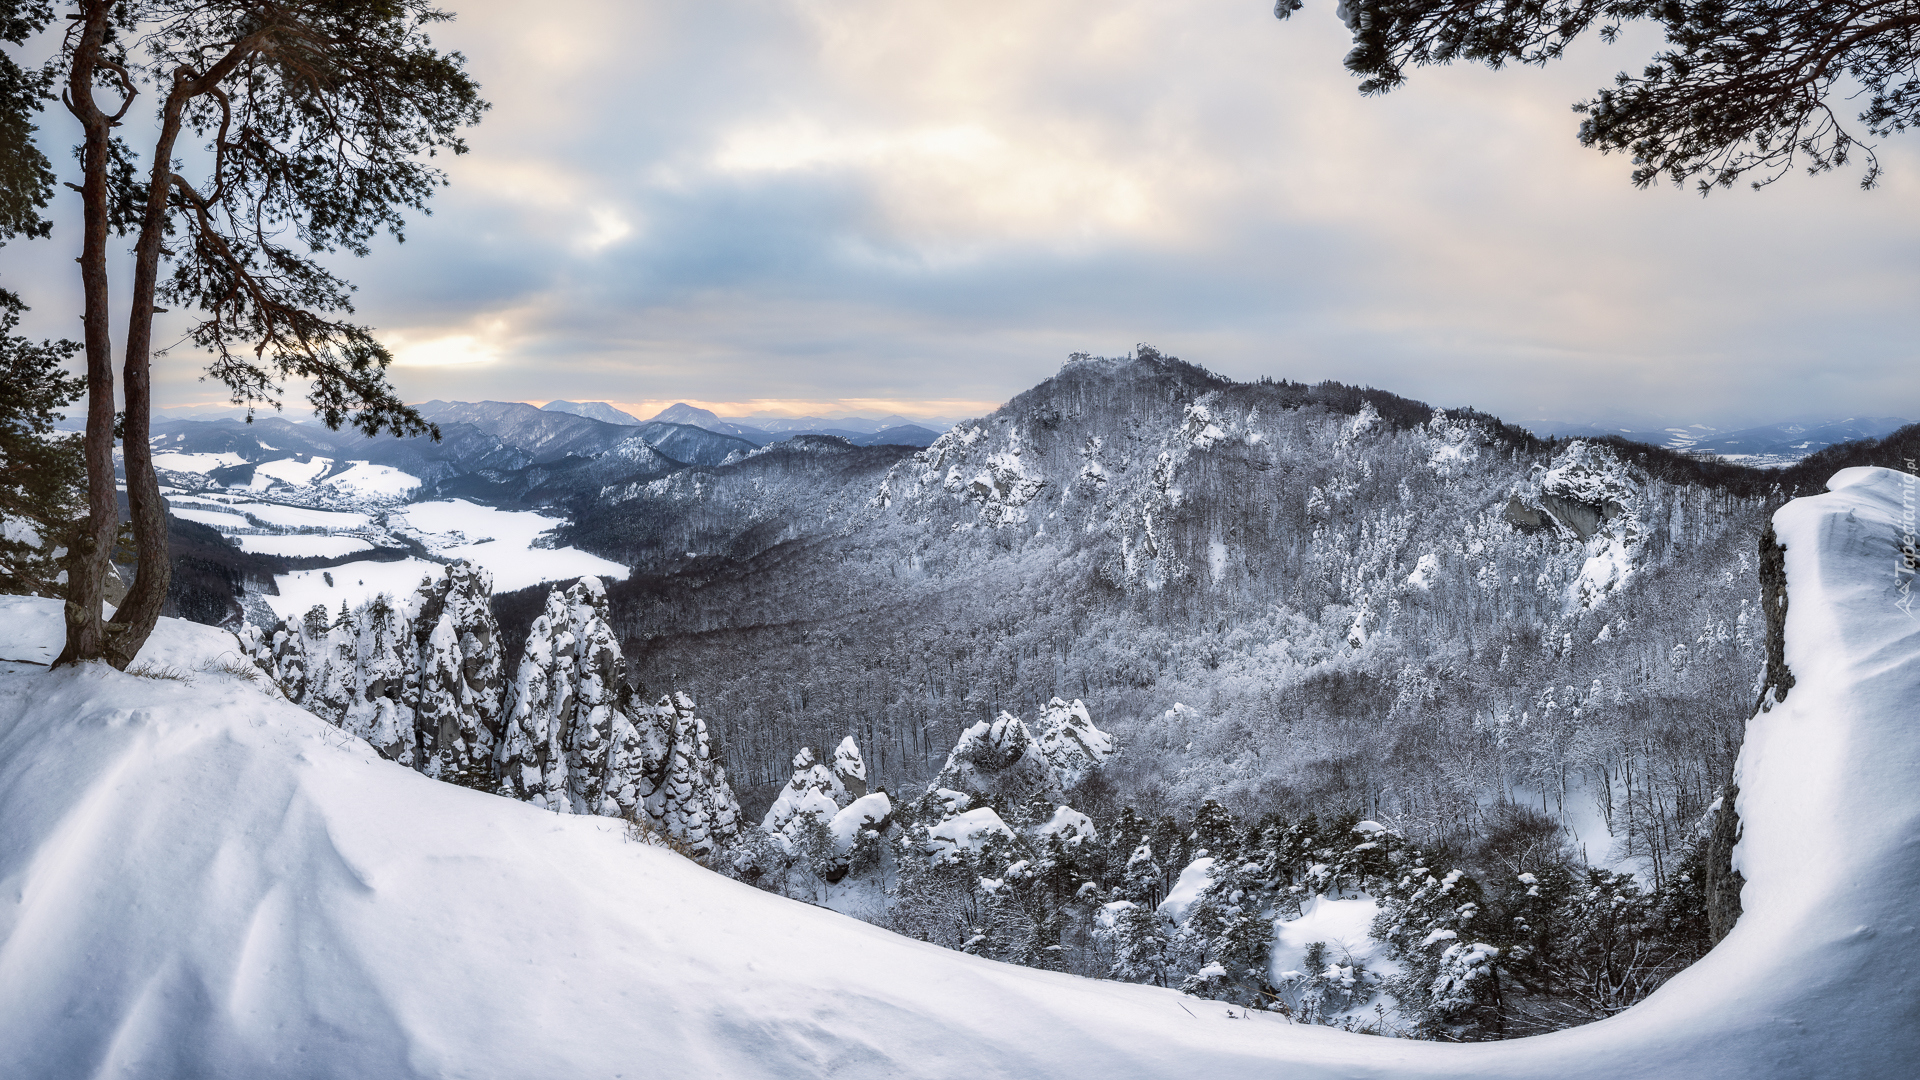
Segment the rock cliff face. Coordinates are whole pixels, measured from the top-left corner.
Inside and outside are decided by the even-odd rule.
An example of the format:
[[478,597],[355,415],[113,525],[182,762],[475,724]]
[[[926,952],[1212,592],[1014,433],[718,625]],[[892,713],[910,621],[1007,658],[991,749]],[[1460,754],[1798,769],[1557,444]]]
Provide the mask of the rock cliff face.
[[1786,663],[1784,630],[1788,607],[1786,572],[1786,547],[1778,541],[1773,525],[1769,521],[1759,541],[1759,573],[1762,609],[1766,620],[1766,668],[1762,692],[1756,709],[1771,708],[1772,704],[1784,702],[1796,679]]
[[[1785,659],[1785,631],[1789,601],[1786,576],[1786,547],[1780,542],[1770,520],[1758,542],[1761,603],[1766,625],[1765,643],[1766,665],[1756,711],[1769,711],[1777,704],[1784,703],[1796,680]],[[1732,864],[1734,850],[1741,837],[1742,824],[1736,808],[1740,787],[1731,784],[1714,806],[1707,842],[1705,886],[1708,918],[1713,939],[1717,943],[1731,931],[1742,914],[1741,892],[1746,880]]]
[[1741,891],[1745,883],[1744,876],[1732,866],[1732,854],[1740,839],[1740,821],[1735,807],[1739,792],[1739,785],[1729,785],[1714,809],[1707,841],[1705,893],[1710,934],[1715,944],[1725,938],[1737,922],[1742,912]]

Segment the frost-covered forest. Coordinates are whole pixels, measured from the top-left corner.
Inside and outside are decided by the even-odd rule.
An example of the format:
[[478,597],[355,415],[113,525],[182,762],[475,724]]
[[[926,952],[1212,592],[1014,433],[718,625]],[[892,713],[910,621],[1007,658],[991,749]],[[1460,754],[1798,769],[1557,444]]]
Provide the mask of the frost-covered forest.
[[1209,797],[1241,815],[1356,812],[1427,844],[1468,844],[1504,805],[1528,806],[1573,829],[1593,863],[1631,861],[1662,882],[1726,778],[1757,689],[1761,632],[1754,552],[1768,492],[1675,477],[1671,464],[1597,445],[1544,443],[1484,415],[1435,411],[1383,392],[1285,383],[1236,384],[1149,350],[1126,360],[1082,358],[1001,409],[882,469],[868,451],[822,445],[804,468],[749,461],[622,488],[579,507],[570,543],[637,566],[634,579],[611,587],[612,620],[643,683],[687,689],[709,713],[748,811],[764,810],[797,748],[857,737],[877,782],[903,789],[929,780],[966,726],[1061,697],[1086,700],[1126,750],[1109,770],[1114,799],[1150,814],[1189,815]]
[[808,436],[661,474],[582,466],[560,497],[571,523],[547,539],[632,568],[632,576],[493,594],[488,572],[460,561],[428,574],[414,591],[242,631],[244,652],[285,696],[424,774],[563,812],[625,818],[631,832],[746,882],[950,947],[1024,965],[1165,986],[1310,1022],[1423,1038],[1488,1039],[1551,1030],[1613,1015],[1704,953],[1739,914],[1727,900],[1731,764],[1762,687],[1770,619],[1761,602],[1761,522],[1787,485],[1627,443],[1544,442],[1489,417],[1334,384],[1235,383],[1146,349],[1123,360],[1077,356],[1054,378],[918,451]]

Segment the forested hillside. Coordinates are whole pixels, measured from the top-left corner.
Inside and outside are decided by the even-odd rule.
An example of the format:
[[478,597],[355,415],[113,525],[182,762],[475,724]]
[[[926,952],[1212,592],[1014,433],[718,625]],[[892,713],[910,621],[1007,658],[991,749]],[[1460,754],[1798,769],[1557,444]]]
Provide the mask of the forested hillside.
[[614,624],[647,687],[688,689],[713,717],[749,817],[765,808],[797,748],[856,735],[877,784],[925,783],[966,725],[1063,697],[1085,699],[1125,748],[1108,769],[1116,801],[1186,815],[1209,797],[1246,816],[1346,809],[1391,823],[1424,844],[1464,841],[1504,802],[1532,806],[1578,830],[1591,859],[1639,857],[1659,877],[1724,784],[1755,694],[1761,635],[1755,553],[1763,512],[1780,495],[1766,474],[1634,446],[1547,443],[1478,413],[1437,411],[1381,391],[1275,382],[1240,385],[1148,349],[1129,359],[1074,358],[1058,375],[914,455],[836,447],[801,465],[795,452],[608,489],[581,505],[569,542],[636,565],[635,578],[611,588]]

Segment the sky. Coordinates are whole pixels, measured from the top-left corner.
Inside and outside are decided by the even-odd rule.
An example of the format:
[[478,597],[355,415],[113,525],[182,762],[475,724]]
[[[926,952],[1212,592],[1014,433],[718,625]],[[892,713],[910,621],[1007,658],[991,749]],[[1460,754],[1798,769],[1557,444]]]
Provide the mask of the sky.
[[[1348,36],[1325,0],[1281,23],[1264,0],[575,0],[564,5],[446,0],[460,19],[433,37],[464,52],[492,107],[426,218],[341,269],[360,286],[358,312],[397,353],[392,379],[406,400],[610,400],[643,415],[684,400],[725,414],[977,416],[1056,372],[1070,352],[1122,355],[1143,342],[1233,378],[1335,379],[1516,419],[1700,422],[1728,428],[1795,418],[1920,415],[1920,138],[1883,143],[1884,184],[1862,193],[1855,173],[1789,177],[1761,192],[1632,188],[1629,161],[1580,148],[1570,104],[1646,59],[1658,41],[1641,31],[1616,46],[1588,40],[1547,70],[1424,69],[1393,95],[1363,100],[1341,64]],[[13,242],[0,256],[0,278],[36,304],[29,330],[75,334],[77,208],[63,197],[53,241]],[[163,405],[220,400],[185,348],[162,360],[155,382]],[[65,114],[46,114],[43,135],[55,162],[68,162]]]

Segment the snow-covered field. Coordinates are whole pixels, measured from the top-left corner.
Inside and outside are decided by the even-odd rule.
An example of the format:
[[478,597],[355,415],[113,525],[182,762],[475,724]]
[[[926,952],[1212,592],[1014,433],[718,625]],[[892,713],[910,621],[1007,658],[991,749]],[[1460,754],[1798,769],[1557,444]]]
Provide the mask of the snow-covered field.
[[265,522],[287,528],[315,528],[344,531],[368,528],[372,520],[369,514],[359,512],[330,510],[254,502],[235,503],[235,505]]
[[[418,482],[403,472],[360,463],[306,492],[336,494],[335,485],[345,479],[347,489],[366,481],[378,489],[368,511],[313,508],[215,492],[169,493],[170,511],[176,516],[220,529],[236,539],[244,551],[287,556],[337,558],[396,544],[395,535],[417,540],[437,557],[468,560],[491,571],[499,592],[590,575],[625,579],[629,568],[577,549],[535,546],[539,538],[564,522],[535,511],[506,511],[458,499],[396,505],[393,493],[410,491]],[[403,594],[412,590],[431,563],[412,557],[400,562],[357,561],[324,570],[300,571],[275,577],[281,595],[262,598],[278,615],[297,617],[317,603],[335,611],[342,601],[353,607],[380,593]],[[326,531],[282,534],[259,533],[260,523],[277,528]]]
[[156,469],[178,472],[204,474],[218,468],[234,466],[245,462],[239,455],[230,452],[214,453],[190,453],[168,452],[152,454],[152,462]]
[[1272,977],[1279,986],[1286,971],[1304,971],[1306,950],[1313,943],[1324,943],[1329,961],[1346,966],[1358,962],[1377,974],[1397,974],[1400,966],[1387,956],[1384,944],[1370,937],[1369,928],[1378,911],[1378,904],[1371,899],[1357,898],[1334,899],[1319,895],[1302,905],[1300,918],[1276,924],[1272,957]]
[[297,487],[309,484],[328,471],[333,465],[332,459],[324,457],[313,457],[305,463],[289,458],[259,464],[255,468],[254,477],[251,487],[255,490],[263,490],[276,481]]
[[412,592],[423,576],[438,568],[436,564],[413,557],[393,562],[356,561],[322,570],[303,570],[274,577],[280,594],[261,597],[281,617],[298,618],[316,604],[336,613],[344,601],[351,608],[381,593],[402,598]]
[[176,517],[217,528],[230,529],[247,529],[253,527],[242,514],[227,511],[208,509],[202,506],[186,504],[176,504],[171,507],[171,513]]
[[351,536],[315,534],[266,535],[243,535],[236,537],[242,549],[249,552],[295,557],[310,557],[333,558],[373,549],[374,545],[367,540]]
[[403,499],[421,486],[421,479],[389,466],[372,464],[364,461],[350,462],[349,468],[323,481],[323,485],[357,496],[398,500]]
[[[1778,513],[1791,593],[1786,656],[1798,680],[1786,702],[1753,720],[1740,764],[1744,917],[1725,943],[1637,1007],[1604,1022],[1536,1038],[1463,1046],[1407,1042],[1307,1027],[1154,988],[1090,981],[956,954],[720,878],[665,850],[625,841],[615,821],[568,816],[428,780],[248,682],[206,671],[185,682],[0,662],[0,1075],[27,1077],[727,1077],[1183,1078],[1484,1077],[1572,1079],[1910,1078],[1920,1054],[1920,747],[1910,719],[1920,698],[1920,626],[1897,605],[1895,556],[1909,478],[1883,470],[1846,470],[1830,495],[1796,502]],[[60,627],[54,601],[0,600],[0,657],[48,656]],[[166,620],[142,656],[193,672],[233,648],[222,631]]]
[[[532,511],[504,511],[458,499],[408,505],[387,514],[387,529],[418,541],[437,557],[468,560],[491,571],[497,592],[591,575],[625,579],[627,567],[572,548],[533,547],[537,538],[562,522]],[[306,570],[275,576],[279,595],[262,597],[275,613],[284,617],[299,617],[316,603],[334,612],[343,601],[353,607],[381,593],[398,596],[409,594],[434,564],[416,557],[395,562],[355,561],[323,570]],[[286,545],[277,553],[295,555],[300,544],[351,540],[366,548],[373,545],[357,538],[313,536],[241,537],[248,550],[278,550],[270,545]],[[325,514],[337,519],[357,516],[364,526],[367,517],[273,506],[273,515],[248,504],[247,511],[264,520],[304,525],[320,521],[306,515]]]
[[462,500],[446,500],[411,504],[393,516],[395,527],[417,538],[433,553],[452,559],[467,559],[493,572],[495,591],[510,591],[545,582],[592,575],[626,579],[627,567],[573,548],[541,548],[533,546],[537,537],[562,524],[562,520],[532,511],[506,511]]

